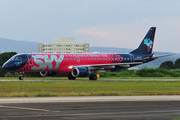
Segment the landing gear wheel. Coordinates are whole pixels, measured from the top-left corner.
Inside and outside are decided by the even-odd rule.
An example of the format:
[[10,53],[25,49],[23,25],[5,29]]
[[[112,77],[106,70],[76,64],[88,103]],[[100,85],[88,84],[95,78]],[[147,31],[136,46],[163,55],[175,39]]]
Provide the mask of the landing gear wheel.
[[93,74],[89,76],[89,79],[92,80],[97,80],[97,78],[96,74]]
[[22,70],[19,75],[19,80],[23,80],[24,78],[24,72]]
[[23,75],[19,75],[19,80],[23,80],[24,78],[24,76]]
[[68,76],[69,81],[70,80],[75,80],[77,78],[75,77],[70,74]]

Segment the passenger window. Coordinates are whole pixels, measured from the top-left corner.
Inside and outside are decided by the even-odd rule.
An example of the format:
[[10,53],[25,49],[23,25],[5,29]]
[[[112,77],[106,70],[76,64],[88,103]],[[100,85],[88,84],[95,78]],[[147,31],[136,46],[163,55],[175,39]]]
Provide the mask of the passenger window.
[[86,60],[86,58],[83,59]]
[[99,58],[96,59],[99,60]]

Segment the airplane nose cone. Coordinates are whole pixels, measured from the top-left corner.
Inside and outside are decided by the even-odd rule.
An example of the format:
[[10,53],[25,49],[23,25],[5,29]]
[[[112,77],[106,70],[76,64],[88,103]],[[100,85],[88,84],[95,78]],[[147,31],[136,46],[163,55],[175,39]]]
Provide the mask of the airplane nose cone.
[[6,63],[4,64],[3,64],[2,68],[6,70],[9,70],[10,68],[10,66]]
[[7,65],[5,64],[3,64],[2,68],[5,69],[7,69]]

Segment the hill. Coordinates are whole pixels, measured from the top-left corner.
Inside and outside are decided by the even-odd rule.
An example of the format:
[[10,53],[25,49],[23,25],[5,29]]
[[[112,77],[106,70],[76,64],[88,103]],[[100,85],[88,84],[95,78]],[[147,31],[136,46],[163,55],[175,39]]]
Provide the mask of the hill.
[[10,52],[14,51],[12,52],[22,53],[33,52],[37,52],[38,50],[38,43],[36,42],[20,41],[12,40],[10,39],[0,38],[0,51],[1,53],[6,52]]

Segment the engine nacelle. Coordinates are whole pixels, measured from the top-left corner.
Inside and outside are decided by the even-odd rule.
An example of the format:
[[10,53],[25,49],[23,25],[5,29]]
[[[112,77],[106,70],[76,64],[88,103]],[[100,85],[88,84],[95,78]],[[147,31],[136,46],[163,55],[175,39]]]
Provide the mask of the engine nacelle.
[[75,67],[77,68],[73,68],[71,72],[72,76],[75,77],[87,77],[89,75],[89,71],[88,68],[82,67]]
[[56,75],[56,72],[50,72],[46,71],[44,72],[40,72],[40,75],[43,77],[48,76],[52,76]]

